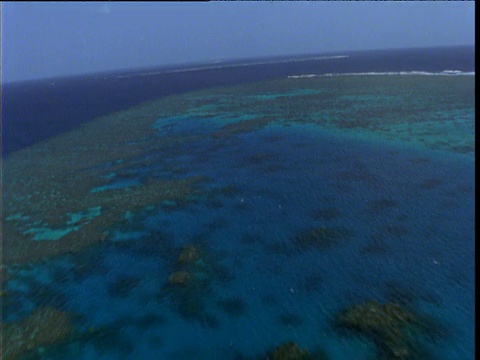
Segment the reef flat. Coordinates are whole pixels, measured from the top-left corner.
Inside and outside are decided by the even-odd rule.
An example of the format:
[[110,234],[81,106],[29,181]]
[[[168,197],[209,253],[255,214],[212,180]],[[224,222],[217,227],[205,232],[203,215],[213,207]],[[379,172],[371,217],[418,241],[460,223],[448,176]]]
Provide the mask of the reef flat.
[[[122,127],[122,116],[101,119],[75,132],[66,134],[46,142],[16,153],[4,161],[4,194],[3,198],[4,214],[3,233],[6,240],[4,246],[4,264],[33,261],[49,256],[81,250],[90,244],[105,240],[109,226],[118,221],[129,211],[141,209],[148,205],[157,204],[166,201],[186,202],[194,192],[193,186],[201,178],[165,179],[155,177],[141,178],[138,186],[108,187],[102,191],[95,191],[101,187],[115,182],[114,177],[104,176],[125,169],[125,162],[129,163],[153,150],[149,146],[128,146],[129,141],[138,140],[139,133],[144,134],[150,129],[150,137],[152,132],[149,122],[143,126],[149,126],[141,131],[142,124],[138,121],[133,131]],[[164,153],[172,145],[164,144]],[[163,152],[157,147],[155,151]]]

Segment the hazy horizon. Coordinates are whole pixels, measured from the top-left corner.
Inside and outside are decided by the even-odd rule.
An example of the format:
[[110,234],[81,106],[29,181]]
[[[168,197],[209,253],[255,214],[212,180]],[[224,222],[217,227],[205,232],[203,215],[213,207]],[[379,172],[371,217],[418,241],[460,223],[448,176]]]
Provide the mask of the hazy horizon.
[[376,49],[368,49],[348,50],[331,52],[294,54],[276,55],[272,55],[256,57],[246,57],[218,59],[205,61],[201,61],[186,63],[174,63],[125,68],[120,68],[86,72],[73,74],[61,75],[39,78],[8,81],[2,80],[2,84],[9,84],[36,81],[58,80],[71,78],[117,74],[124,72],[128,73],[132,72],[151,71],[155,70],[168,72],[169,70],[174,71],[185,69],[186,70],[193,66],[199,66],[198,70],[204,69],[216,64],[225,64],[225,67],[234,66],[241,66],[243,61],[247,65],[251,65],[256,61],[264,60],[266,62],[276,63],[280,61],[297,58],[301,59],[305,56],[305,60],[312,59],[316,57],[341,56],[359,52],[390,51],[414,49],[456,48],[470,47],[474,47],[476,44],[459,44],[457,45],[450,45],[419,47],[380,48]]
[[330,53],[362,50],[474,45],[474,3],[468,2],[364,2],[358,3],[324,2],[239,2],[176,3],[106,2],[83,3],[69,2],[42,3],[38,2],[2,3],[2,81],[9,82],[51,78],[136,69],[220,61]]

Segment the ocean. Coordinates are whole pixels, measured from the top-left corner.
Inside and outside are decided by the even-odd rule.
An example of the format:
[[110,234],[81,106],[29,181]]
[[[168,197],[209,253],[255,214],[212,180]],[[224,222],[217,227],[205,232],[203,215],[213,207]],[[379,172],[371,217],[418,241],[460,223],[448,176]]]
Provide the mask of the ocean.
[[475,84],[474,47],[460,47],[350,52],[230,61],[115,72],[2,85],[2,349],[5,359],[474,359],[474,309]]

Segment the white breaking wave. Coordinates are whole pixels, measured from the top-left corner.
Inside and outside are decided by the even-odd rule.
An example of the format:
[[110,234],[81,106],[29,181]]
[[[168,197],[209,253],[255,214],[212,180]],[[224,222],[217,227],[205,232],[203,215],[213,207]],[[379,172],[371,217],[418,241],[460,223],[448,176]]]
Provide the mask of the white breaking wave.
[[437,72],[415,71],[386,72],[378,72],[340,73],[313,74],[293,75],[287,77],[292,79],[303,78],[325,77],[344,76],[390,76],[397,75],[407,76],[411,75],[432,76],[475,76],[475,72],[465,72],[458,70],[443,70],[445,71]]
[[236,67],[240,67],[256,65],[275,64],[285,63],[292,62],[301,62],[321,60],[327,60],[347,58],[350,56],[348,55],[334,55],[332,56],[325,56],[311,57],[296,59],[274,60],[265,61],[249,62],[229,64],[222,64],[221,61],[216,61],[212,64],[201,65],[194,67],[183,68],[170,70],[163,70],[151,72],[147,72],[138,74],[133,74],[119,75],[115,78],[125,78],[141,76],[149,76],[161,74],[198,71],[202,70],[215,69]]

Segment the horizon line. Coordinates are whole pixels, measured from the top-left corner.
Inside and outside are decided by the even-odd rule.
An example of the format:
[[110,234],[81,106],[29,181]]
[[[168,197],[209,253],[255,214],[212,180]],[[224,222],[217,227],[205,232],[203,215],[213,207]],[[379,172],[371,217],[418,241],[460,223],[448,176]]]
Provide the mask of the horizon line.
[[125,77],[142,76],[141,72],[152,71],[156,71],[156,73],[143,74],[143,76],[150,75],[157,75],[163,73],[167,73],[191,71],[230,67],[282,63],[292,61],[303,61],[341,58],[348,58],[350,53],[370,52],[381,51],[397,51],[447,48],[472,47],[475,49],[475,44],[459,44],[455,45],[445,45],[423,46],[403,47],[381,48],[331,51],[318,53],[305,53],[268,55],[252,57],[225,58],[221,59],[201,60],[188,63],[173,63],[127,68],[123,68],[95,71],[66,75],[61,75],[10,81],[4,81],[3,69],[0,68],[1,75],[1,85],[8,85],[32,82],[49,81],[60,81],[68,79],[86,77],[94,77],[117,76],[116,78]]

